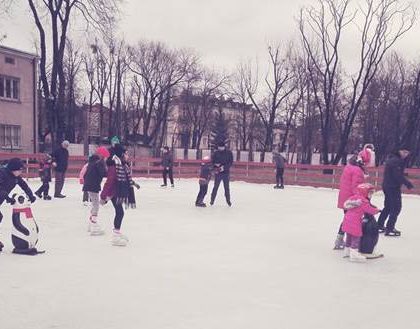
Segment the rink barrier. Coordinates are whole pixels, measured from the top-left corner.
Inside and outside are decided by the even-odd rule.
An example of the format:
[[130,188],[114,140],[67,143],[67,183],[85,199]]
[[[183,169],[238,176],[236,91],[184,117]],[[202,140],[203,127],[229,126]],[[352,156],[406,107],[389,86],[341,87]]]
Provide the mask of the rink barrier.
[[[286,185],[309,186],[335,189],[339,187],[339,181],[344,166],[340,165],[318,165],[288,164],[285,169],[284,177]],[[235,181],[242,181],[251,183],[266,184],[275,184],[275,166],[270,163],[248,162],[235,162],[231,169],[231,179]],[[162,178],[161,158],[136,158],[132,160],[132,173],[133,177],[146,178]],[[27,178],[34,178],[38,177],[38,161],[43,158],[43,154],[30,154],[0,153],[0,162],[18,156],[26,163],[24,176]],[[198,178],[201,160],[175,160],[173,169],[175,178]],[[68,170],[65,176],[77,178],[80,170],[87,161],[86,156],[70,156]],[[403,187],[403,192],[409,194],[416,194],[420,195],[420,169],[414,169],[410,168],[405,170],[408,177],[415,187],[412,191]],[[384,170],[383,166],[378,167],[368,168],[369,176],[368,181],[380,189]]]

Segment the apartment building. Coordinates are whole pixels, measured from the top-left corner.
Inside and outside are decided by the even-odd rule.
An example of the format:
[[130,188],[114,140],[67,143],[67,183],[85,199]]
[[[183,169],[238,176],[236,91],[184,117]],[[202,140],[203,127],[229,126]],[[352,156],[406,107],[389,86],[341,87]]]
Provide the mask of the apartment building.
[[37,96],[37,74],[38,58],[36,55],[0,45],[0,152],[25,153],[33,153],[37,151],[37,107],[38,103]]

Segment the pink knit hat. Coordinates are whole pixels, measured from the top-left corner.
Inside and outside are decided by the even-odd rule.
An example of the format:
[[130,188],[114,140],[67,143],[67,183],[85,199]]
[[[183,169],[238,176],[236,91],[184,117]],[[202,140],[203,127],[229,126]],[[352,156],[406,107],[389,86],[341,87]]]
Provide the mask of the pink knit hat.
[[106,147],[102,146],[97,148],[95,153],[98,155],[102,156],[104,158],[108,158],[110,155],[110,153]]

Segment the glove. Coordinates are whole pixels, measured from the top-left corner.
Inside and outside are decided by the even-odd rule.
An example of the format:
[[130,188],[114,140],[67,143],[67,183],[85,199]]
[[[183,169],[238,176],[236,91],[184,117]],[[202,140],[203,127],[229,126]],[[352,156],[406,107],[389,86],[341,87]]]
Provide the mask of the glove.
[[135,187],[137,188],[135,189],[140,189],[140,185],[134,182],[133,185]]
[[28,197],[30,198],[29,199],[31,203],[33,203],[37,200],[36,199],[33,195]]
[[5,201],[11,205],[14,205],[16,202],[17,201],[13,198],[11,198],[7,196],[5,200],[7,200]]
[[406,183],[407,188],[410,190],[414,188],[414,185],[410,182],[409,181],[407,185]]

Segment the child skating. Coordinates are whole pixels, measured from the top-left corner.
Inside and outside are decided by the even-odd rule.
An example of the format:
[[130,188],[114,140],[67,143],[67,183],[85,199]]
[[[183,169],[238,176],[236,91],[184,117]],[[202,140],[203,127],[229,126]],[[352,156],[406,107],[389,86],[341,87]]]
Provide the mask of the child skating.
[[211,159],[209,156],[205,156],[201,164],[199,182],[200,189],[196,199],[195,206],[200,207],[206,207],[206,204],[204,203],[204,199],[207,193],[208,189],[208,185],[210,181],[212,173],[211,174],[212,166]]
[[86,171],[83,177],[83,192],[88,194],[89,198],[91,201],[91,211],[89,219],[88,231],[92,235],[101,235],[105,233],[98,222],[99,202],[99,193],[101,189],[101,183],[103,178],[107,176],[107,170],[105,162],[110,154],[108,150],[104,147],[100,147],[96,150],[95,154],[90,157]]
[[41,179],[42,184],[41,186],[35,193],[40,199],[49,200],[51,200],[51,196],[49,196],[49,184],[51,180],[52,156],[47,153],[45,153],[44,157],[39,163],[39,175]]
[[344,257],[350,257],[350,261],[359,262],[366,261],[366,257],[359,252],[360,243],[362,235],[362,220],[365,214],[374,215],[380,212],[379,209],[370,204],[370,200],[374,192],[374,185],[367,183],[357,185],[356,194],[352,196],[347,200],[345,201],[344,206],[346,210],[342,226],[343,231],[346,233],[346,238],[344,252]]

